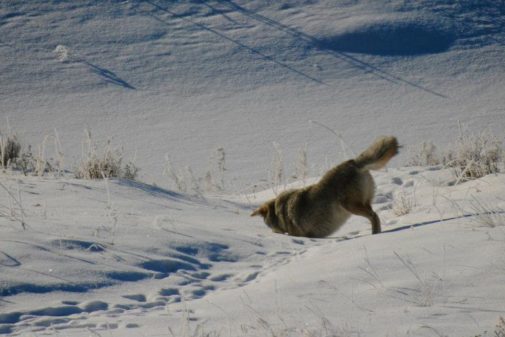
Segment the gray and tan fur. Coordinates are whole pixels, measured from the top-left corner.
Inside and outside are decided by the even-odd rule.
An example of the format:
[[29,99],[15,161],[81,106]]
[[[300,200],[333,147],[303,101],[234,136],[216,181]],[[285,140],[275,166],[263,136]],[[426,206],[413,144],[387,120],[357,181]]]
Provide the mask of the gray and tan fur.
[[357,157],[342,163],[327,172],[318,183],[304,188],[285,191],[275,198],[265,203],[253,212],[251,216],[261,215],[268,226],[276,233],[286,233],[290,235],[319,238],[328,236],[340,228],[352,214],[359,215],[367,218],[371,223],[373,234],[380,233],[381,229],[380,219],[371,207],[375,192],[375,184],[369,170],[377,170],[383,168],[398,152],[399,146],[396,138],[392,136],[385,136],[378,139],[367,149]]

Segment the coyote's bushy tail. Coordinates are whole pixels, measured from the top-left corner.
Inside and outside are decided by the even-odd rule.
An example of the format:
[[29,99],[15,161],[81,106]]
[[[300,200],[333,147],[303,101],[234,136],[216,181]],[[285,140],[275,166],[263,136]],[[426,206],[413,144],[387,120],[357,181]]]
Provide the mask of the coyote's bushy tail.
[[355,158],[355,162],[358,167],[362,170],[378,170],[384,167],[388,163],[390,159],[398,153],[399,146],[396,138],[392,136],[384,136],[379,138],[369,147],[357,157]]

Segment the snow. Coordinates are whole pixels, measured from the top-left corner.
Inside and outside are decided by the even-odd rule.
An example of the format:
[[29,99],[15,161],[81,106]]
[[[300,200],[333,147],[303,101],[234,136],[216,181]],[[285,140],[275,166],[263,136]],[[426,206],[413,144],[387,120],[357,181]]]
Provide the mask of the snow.
[[[442,148],[459,136],[460,125],[476,133],[488,128],[503,139],[505,94],[503,5],[494,1],[464,2],[436,1],[263,1],[110,1],[48,2],[8,1],[0,5],[0,131],[15,130],[24,145],[31,144],[35,152],[46,136],[46,156],[55,156],[55,129],[62,148],[66,170],[73,170],[81,157],[86,128],[101,145],[109,139],[141,168],[138,181],[118,180],[90,181],[73,179],[72,175],[35,177],[9,171],[0,172],[0,335],[127,336],[262,336],[472,336],[492,332],[500,316],[505,316],[505,226],[503,191],[505,175],[497,174],[458,184],[451,170],[440,167],[405,167],[410,147],[427,140]],[[330,238],[317,240],[274,234],[250,211],[282,189],[314,182],[327,168],[361,151],[380,135],[396,135],[404,147],[386,171],[373,172],[378,190],[373,206],[382,220],[384,233],[372,236],[366,219],[354,216]],[[167,156],[179,171],[188,166],[200,178],[215,166],[217,148],[225,155],[224,191],[195,195],[176,191],[164,171]],[[302,148],[307,148],[310,180],[289,179],[280,186],[272,186],[275,156],[281,154],[286,176],[293,174]],[[400,193],[411,208],[401,214],[394,211]]]
[[[265,320],[269,330],[303,336],[303,331],[320,331],[324,322],[331,331],[345,330],[350,335],[425,335],[429,329],[444,335],[475,335],[491,328],[504,309],[503,275],[505,234],[503,213],[494,214],[494,223],[488,223],[480,205],[503,211],[505,207],[501,194],[505,175],[490,176],[450,187],[454,180],[448,169],[402,168],[375,173],[378,193],[374,207],[382,219],[384,233],[372,236],[366,219],[355,217],[331,238],[317,240],[274,234],[263,224],[249,216],[252,206],[263,200],[259,193],[252,204],[246,202],[255,196],[243,196],[200,199],[139,183],[119,180],[101,181],[15,176],[2,176],[2,184],[16,195],[19,188],[25,215],[25,231],[19,221],[3,218],[1,256],[2,276],[2,332],[23,335],[32,333],[57,334],[61,330],[69,336],[87,336],[91,331],[117,336],[168,335],[167,326],[174,330],[202,325],[205,330],[234,335],[261,336],[268,332],[257,322]],[[393,194],[400,187],[412,193],[415,205],[409,214],[397,217],[392,210]],[[15,217],[19,218],[20,210],[13,205]],[[5,192],[1,203],[7,205]]]

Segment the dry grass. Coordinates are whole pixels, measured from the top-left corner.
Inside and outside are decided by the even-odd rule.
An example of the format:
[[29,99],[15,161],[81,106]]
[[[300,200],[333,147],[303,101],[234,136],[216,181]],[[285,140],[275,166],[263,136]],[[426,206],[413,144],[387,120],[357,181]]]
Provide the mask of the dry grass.
[[454,169],[458,182],[477,179],[486,175],[500,172],[504,159],[504,152],[502,142],[491,132],[486,130],[478,134],[467,132],[461,132],[458,140],[454,143],[449,151],[443,156],[443,164]]
[[19,158],[21,150],[21,145],[17,138],[16,134],[11,132],[5,135],[0,132],[0,167],[6,168],[6,167],[11,165]]
[[503,168],[505,157],[505,151],[502,143],[490,130],[485,130],[479,133],[474,133],[464,129],[460,125],[460,133],[457,139],[452,143],[448,147],[445,151],[439,151],[436,146],[429,142],[422,143],[419,147],[411,152],[410,158],[407,163],[408,165],[421,166],[443,165],[452,169],[456,177],[456,183],[477,179],[486,175],[500,172]]
[[91,180],[107,178],[123,178],[132,180],[136,178],[139,169],[131,162],[129,162],[125,165],[123,165],[123,155],[121,150],[113,147],[110,141],[107,142],[101,151],[99,151],[99,147],[92,139],[90,131],[86,131],[86,138],[84,142],[81,162],[75,170],[75,177],[79,179],[89,179]]
[[392,209],[393,213],[397,216],[402,216],[410,213],[416,205],[415,191],[414,189],[410,190],[403,188],[399,189],[401,190],[396,191],[393,197]]
[[[42,176],[49,172],[53,173],[57,176],[61,176],[64,171],[63,167],[64,163],[64,156],[58,134],[55,129],[54,134],[45,135],[41,143],[37,145],[33,153],[31,144],[24,148],[18,139],[15,132],[11,131],[6,135],[0,134],[0,167],[21,171],[25,175],[31,175]],[[47,155],[48,142],[50,146],[50,141],[53,141],[53,148],[49,152],[54,155],[51,157]]]
[[436,146],[431,142],[424,142],[420,144],[420,145],[409,150],[410,154],[410,157],[406,164],[409,166],[433,166],[441,164],[441,160]]
[[226,155],[224,148],[219,147],[210,155],[208,168],[203,176],[193,172],[193,170],[189,165],[184,169],[177,168],[173,163],[168,154],[165,157],[165,165],[162,174],[168,178],[172,188],[183,193],[189,193],[195,196],[202,197],[206,193],[219,193],[225,191]]
[[21,194],[21,190],[18,182],[17,191],[13,191],[10,187],[4,184],[0,180],[0,192],[6,193],[10,205],[4,205],[0,204],[0,217],[5,217],[13,221],[19,222],[23,230],[26,230],[27,226],[25,220],[25,211],[23,205]]
[[479,226],[488,227],[493,228],[499,226],[505,226],[505,209],[495,206],[493,206],[488,203],[484,202],[478,198],[472,195],[471,206],[472,214],[476,215],[471,219]]

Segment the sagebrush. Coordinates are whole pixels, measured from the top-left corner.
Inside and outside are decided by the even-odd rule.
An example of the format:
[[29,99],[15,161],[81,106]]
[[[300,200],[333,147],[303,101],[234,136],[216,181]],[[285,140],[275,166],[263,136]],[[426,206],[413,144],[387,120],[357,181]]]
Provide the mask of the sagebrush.
[[135,164],[130,161],[123,165],[123,153],[121,149],[113,147],[110,139],[100,150],[98,145],[92,139],[90,131],[86,131],[86,139],[83,145],[83,149],[82,158],[74,173],[76,178],[81,179],[91,179],[89,180],[108,178],[123,178],[132,180],[136,178],[139,170]]
[[452,169],[457,179],[457,183],[480,178],[486,175],[501,172],[503,168],[505,156],[505,152],[502,142],[489,130],[485,130],[479,133],[475,133],[465,130],[460,127],[460,133],[457,139],[448,146],[446,150],[440,151],[432,142],[425,142],[413,150],[411,150],[411,154],[407,164],[417,166],[427,166],[442,165]]
[[[25,147],[18,139],[16,133],[11,131],[5,135],[0,134],[0,167],[21,171],[25,175],[32,175],[41,176],[47,173],[51,172],[58,176],[64,171],[63,167],[64,163],[64,157],[61,144],[58,135],[55,129],[54,134],[45,135],[41,143],[36,146],[36,151],[34,154],[31,144]],[[48,156],[47,152],[48,142],[51,140],[55,142],[51,152],[54,156]]]
[[504,151],[502,142],[489,130],[486,130],[477,134],[469,132],[461,132],[456,142],[453,143],[451,149],[443,156],[443,164],[454,169],[456,175],[459,181],[464,181],[476,179],[484,176],[488,174],[497,173],[501,171],[504,158]]

